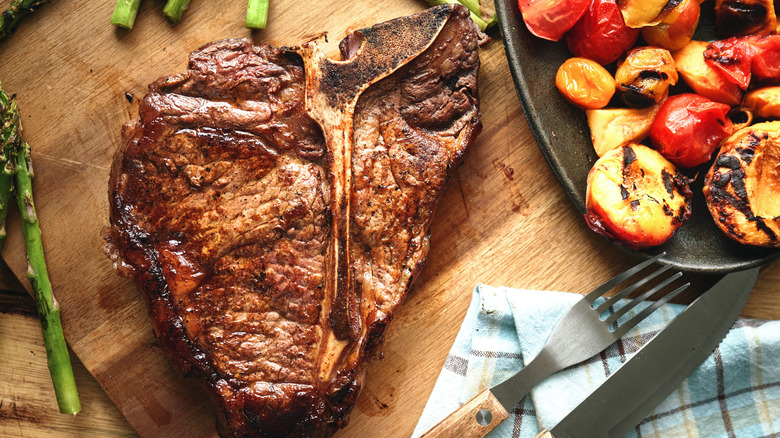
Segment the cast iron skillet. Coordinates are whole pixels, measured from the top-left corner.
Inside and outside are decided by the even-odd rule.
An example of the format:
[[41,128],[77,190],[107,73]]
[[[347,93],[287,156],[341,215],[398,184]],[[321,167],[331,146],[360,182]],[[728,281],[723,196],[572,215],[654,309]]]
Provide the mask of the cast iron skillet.
[[[551,42],[532,36],[524,25],[516,0],[494,0],[504,45],[516,89],[530,127],[543,154],[563,187],[581,214],[585,212],[586,177],[597,157],[592,146],[584,112],[567,103],[560,95],[554,85],[555,73],[564,60],[572,56],[566,47],[565,41]],[[780,250],[743,246],[728,238],[717,228],[707,208],[701,191],[703,175],[709,167],[709,163],[689,172],[689,176],[699,175],[691,186],[693,192],[691,217],[666,244],[646,250],[638,251],[621,248],[640,257],[647,258],[664,251],[668,254],[661,262],[686,271],[719,274],[760,266],[780,256]],[[703,9],[695,40],[713,40],[714,16],[711,5]],[[594,238],[602,238],[594,232]]]

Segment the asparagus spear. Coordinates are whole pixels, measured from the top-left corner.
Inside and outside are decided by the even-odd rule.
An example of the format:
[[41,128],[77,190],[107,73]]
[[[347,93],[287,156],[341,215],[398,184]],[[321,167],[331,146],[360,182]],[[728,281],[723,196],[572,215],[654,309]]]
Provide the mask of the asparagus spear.
[[[28,262],[27,275],[32,285],[47,354],[48,364],[60,412],[66,414],[77,414],[81,408],[71,364],[67,345],[64,338],[60,317],[60,307],[53,294],[46,267],[41,239],[41,232],[37,218],[33,200],[32,187],[33,170],[30,160],[30,146],[17,134],[11,158],[15,163],[13,170],[16,187],[16,198],[21,217]],[[17,131],[21,130],[18,108],[2,89],[0,89],[0,101],[11,101],[11,111],[5,119],[3,126],[10,121],[16,127]]]
[[489,11],[485,11],[493,14],[486,20],[482,17],[483,9],[480,5],[478,0],[426,0],[428,4],[435,6],[443,4],[460,4],[468,8],[472,19],[479,28],[484,31],[485,29],[494,24],[497,20],[495,12]]
[[15,29],[19,21],[24,17],[36,11],[41,6],[50,0],[12,0],[7,10],[3,12],[0,18],[0,41],[11,35]]
[[267,19],[269,6],[269,0],[248,0],[247,10],[245,24],[245,28],[258,29],[265,29],[267,23]]
[[12,155],[18,135],[18,124],[13,121],[12,115],[17,113],[16,102],[12,99],[3,91],[0,95],[0,113],[2,116],[2,126],[0,129],[0,238],[0,247],[2,247],[6,234],[5,224],[13,187],[14,170],[13,166]]
[[163,9],[163,13],[170,21],[174,23],[178,23],[181,19],[190,1],[191,0],[168,0],[165,5]]
[[140,4],[140,0],[117,0],[115,7],[110,20],[111,24],[127,29],[132,29]]

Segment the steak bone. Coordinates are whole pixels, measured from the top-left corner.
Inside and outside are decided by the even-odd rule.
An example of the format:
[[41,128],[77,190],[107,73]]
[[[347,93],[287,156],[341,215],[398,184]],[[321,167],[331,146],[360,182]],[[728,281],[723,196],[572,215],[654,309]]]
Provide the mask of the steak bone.
[[326,292],[330,298],[329,323],[337,339],[356,339],[362,331],[359,309],[359,297],[351,277],[350,242],[351,194],[353,135],[353,121],[358,100],[362,92],[370,86],[408,63],[431,45],[452,14],[452,8],[429,8],[423,12],[412,16],[398,18],[353,32],[344,39],[340,45],[343,61],[328,59],[316,40],[294,49],[303,59],[306,73],[306,109],[309,115],[322,126],[325,136],[331,179],[331,207],[333,228],[330,242]]

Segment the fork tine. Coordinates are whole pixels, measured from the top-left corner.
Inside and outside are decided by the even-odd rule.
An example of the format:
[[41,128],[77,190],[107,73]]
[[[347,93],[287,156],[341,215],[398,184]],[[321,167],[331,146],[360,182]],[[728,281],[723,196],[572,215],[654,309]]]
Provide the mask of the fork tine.
[[594,300],[601,296],[605,293],[651,264],[657,261],[667,254],[663,252],[617,275],[595,289],[591,292],[584,296],[584,300],[589,303],[592,304]]
[[665,265],[636,282],[628,286],[620,292],[607,300],[596,309],[596,312],[600,314],[621,299],[640,287],[646,284],[651,280],[670,269],[671,269],[672,265]]
[[684,284],[651,305],[644,309],[627,322],[619,326],[614,332],[617,337],[621,337],[629,330],[634,327],[640,322],[664,304],[665,304],[691,285],[689,282]]
[[668,278],[638,297],[637,297],[616,311],[605,320],[606,324],[610,325],[619,319],[621,316],[640,303],[643,302],[656,293],[674,281],[682,276],[682,272],[677,272],[677,273]]

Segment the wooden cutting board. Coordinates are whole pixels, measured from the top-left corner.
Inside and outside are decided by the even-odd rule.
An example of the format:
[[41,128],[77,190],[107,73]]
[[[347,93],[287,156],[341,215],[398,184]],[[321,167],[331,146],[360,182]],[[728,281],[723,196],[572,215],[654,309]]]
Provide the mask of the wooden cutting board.
[[[70,346],[141,437],[215,436],[214,414],[203,392],[175,371],[155,344],[145,305],[134,283],[116,276],[103,252],[102,232],[107,223],[109,166],[120,141],[120,125],[136,115],[138,102],[153,79],[185,69],[187,54],[206,42],[231,36],[266,40],[275,45],[293,45],[320,31],[328,31],[333,49],[347,31],[424,9],[426,4],[419,0],[369,1],[365,0],[304,2],[289,0],[272,0],[268,29],[252,33],[243,27],[245,2],[212,2],[193,0],[181,24],[173,27],[161,15],[162,1],[145,1],[132,31],[119,30],[108,24],[114,0],[53,1],[24,21],[11,39],[1,44],[0,80],[7,91],[17,94],[24,125],[24,138],[33,146],[36,200],[52,282],[63,309],[63,323]],[[371,434],[392,437],[408,436],[416,423],[463,318],[474,286],[479,282],[516,287],[584,292],[632,263],[623,252],[589,231],[547,166],[525,122],[497,33],[481,53],[480,89],[484,130],[463,164],[455,172],[431,227],[432,243],[428,262],[387,334],[383,358],[370,365],[365,386],[353,412],[350,425],[336,437],[359,437]],[[744,316],[780,318],[780,298],[775,286],[780,279],[780,266],[776,263],[763,271]],[[26,266],[18,216],[12,213],[8,224],[9,236],[1,254],[16,275],[23,280]]]

